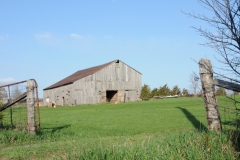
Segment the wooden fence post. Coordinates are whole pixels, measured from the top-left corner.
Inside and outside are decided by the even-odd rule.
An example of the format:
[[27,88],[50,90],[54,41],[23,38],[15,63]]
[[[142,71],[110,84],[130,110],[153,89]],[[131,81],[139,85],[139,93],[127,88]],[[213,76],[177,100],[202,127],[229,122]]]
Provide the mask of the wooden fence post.
[[35,119],[34,114],[35,116],[34,109],[35,105],[34,90],[34,81],[32,80],[28,80],[27,83],[27,111],[28,123],[27,127],[28,129],[28,133],[33,134],[37,133],[36,132],[35,125]]
[[214,130],[221,131],[222,128],[221,123],[220,115],[218,109],[218,107],[215,94],[215,87],[213,79],[213,73],[211,61],[207,59],[203,59],[202,57],[199,62],[201,82],[202,84],[203,96],[205,104],[205,107],[207,115],[208,129],[210,130]]

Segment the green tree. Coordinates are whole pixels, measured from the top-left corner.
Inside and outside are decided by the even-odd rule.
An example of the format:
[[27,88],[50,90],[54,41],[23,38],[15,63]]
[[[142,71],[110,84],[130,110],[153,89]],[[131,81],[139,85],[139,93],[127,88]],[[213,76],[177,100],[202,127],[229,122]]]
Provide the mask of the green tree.
[[162,96],[166,96],[170,95],[170,90],[168,86],[167,85],[166,83],[164,86],[159,88],[159,95]]
[[183,88],[182,91],[183,96],[184,95],[188,95],[189,94],[187,89]]
[[218,87],[216,91],[216,96],[226,96],[226,92],[224,88],[220,87]]
[[180,95],[181,93],[181,91],[179,87],[177,86],[179,85],[175,85],[171,91],[171,95]]
[[147,85],[145,83],[141,90],[141,93],[140,98],[143,99],[147,99],[151,97],[151,93],[150,95],[151,91],[150,93],[150,87]]
[[155,88],[151,91],[151,98],[155,96],[158,96],[158,90],[159,89]]

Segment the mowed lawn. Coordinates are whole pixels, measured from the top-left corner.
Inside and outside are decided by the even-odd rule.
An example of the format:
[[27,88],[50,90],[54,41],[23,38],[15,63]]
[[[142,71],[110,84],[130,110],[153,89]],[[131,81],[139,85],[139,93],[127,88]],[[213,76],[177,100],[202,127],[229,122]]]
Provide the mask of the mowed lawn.
[[79,138],[92,137],[117,136],[128,136],[146,133],[146,134],[159,133],[167,131],[172,131],[190,129],[198,129],[206,126],[206,114],[202,98],[173,98],[171,99],[167,99],[153,100],[141,102],[135,102],[115,104],[108,104],[88,105],[72,107],[44,108],[41,108],[41,132],[47,134],[62,133],[65,135],[72,134],[76,134]]

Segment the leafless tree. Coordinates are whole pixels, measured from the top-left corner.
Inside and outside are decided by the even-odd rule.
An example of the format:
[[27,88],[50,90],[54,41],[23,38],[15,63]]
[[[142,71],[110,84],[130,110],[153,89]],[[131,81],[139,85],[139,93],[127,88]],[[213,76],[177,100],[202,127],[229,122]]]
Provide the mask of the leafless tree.
[[14,99],[18,97],[22,94],[22,92],[19,86],[18,85],[14,85],[13,88],[11,95],[12,99]]
[[[207,23],[210,27],[207,29],[203,29],[200,27],[193,27],[199,34],[207,39],[207,43],[203,44],[214,49],[218,55],[216,59],[224,65],[221,68],[233,74],[239,78],[240,76],[240,0],[197,0],[203,7],[209,11],[209,15],[192,13],[186,14],[192,17],[200,20]],[[221,131],[221,121],[218,109],[216,108],[217,104],[213,103],[214,105],[207,103],[206,107],[208,126],[210,130],[214,128]],[[207,93],[211,91],[211,87],[207,87],[207,85],[203,82],[213,77],[211,72],[212,68],[208,62],[203,59],[200,60],[201,65],[208,64],[204,69],[202,68],[201,78],[202,79],[202,84],[204,92],[204,97],[207,102],[209,102],[207,99],[212,96]],[[213,113],[212,109],[216,109]],[[210,70],[205,70],[209,68]]]
[[197,78],[198,77],[199,77],[196,72],[192,72],[190,75],[189,80],[190,84],[189,88],[190,86],[190,92],[191,90],[194,95],[194,96],[198,96],[197,95],[199,88],[199,82]]
[[207,39],[207,43],[203,44],[212,48],[218,53],[217,60],[224,64],[224,67],[220,68],[231,72],[232,73],[240,78],[240,0],[197,0],[201,5],[212,13],[214,15],[211,17],[204,14],[186,13],[191,17],[201,20],[212,26],[208,29],[204,29],[196,27],[193,27],[199,34]]

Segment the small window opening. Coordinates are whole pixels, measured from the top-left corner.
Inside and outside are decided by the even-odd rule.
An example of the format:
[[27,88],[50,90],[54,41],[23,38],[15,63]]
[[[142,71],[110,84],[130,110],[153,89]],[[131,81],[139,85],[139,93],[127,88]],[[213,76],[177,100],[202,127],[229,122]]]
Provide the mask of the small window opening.
[[119,68],[119,60],[116,60],[115,65],[116,63],[116,68]]

